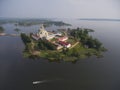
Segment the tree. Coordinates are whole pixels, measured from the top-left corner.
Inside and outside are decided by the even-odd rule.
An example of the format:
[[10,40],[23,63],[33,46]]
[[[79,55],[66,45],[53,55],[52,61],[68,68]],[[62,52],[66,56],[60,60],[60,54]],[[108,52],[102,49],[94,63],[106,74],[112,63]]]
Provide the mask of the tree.
[[95,45],[94,41],[92,37],[93,36],[89,37],[86,43],[86,44],[88,47],[89,48],[94,48],[95,46]]
[[32,43],[27,43],[25,49],[27,51],[31,53],[34,51],[34,48]]
[[0,27],[0,33],[3,33],[4,31],[4,29],[1,25]]
[[42,50],[46,50],[47,49],[44,42],[42,41],[44,40],[40,40],[38,43],[38,48]]
[[79,57],[80,56],[80,52],[79,49],[75,48],[72,50],[72,54],[71,55],[75,57]]
[[55,45],[50,42],[46,40],[39,40],[38,45],[39,49],[44,50],[48,50],[46,49],[51,50],[55,50],[56,49]]
[[28,43],[31,43],[31,41],[30,37],[25,34],[26,33],[21,33],[21,38],[25,45]]
[[96,39],[94,39],[95,47],[95,49],[100,50],[100,49],[102,45],[103,44]]

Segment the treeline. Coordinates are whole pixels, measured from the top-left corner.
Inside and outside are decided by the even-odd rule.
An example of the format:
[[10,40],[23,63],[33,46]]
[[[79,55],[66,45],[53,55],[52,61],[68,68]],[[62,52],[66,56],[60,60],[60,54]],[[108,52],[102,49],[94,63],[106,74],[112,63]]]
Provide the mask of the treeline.
[[32,53],[34,50],[34,44],[31,39],[30,36],[26,35],[25,33],[21,33],[21,38],[23,42],[25,45],[25,51],[30,52],[28,53]]
[[4,31],[4,29],[1,25],[0,27],[0,33],[3,33]]
[[25,45],[28,43],[31,43],[31,41],[30,37],[25,34],[26,33],[21,33],[21,38]]
[[27,26],[38,25],[43,24],[47,27],[52,26],[50,25],[61,26],[71,26],[71,24],[66,23],[62,21],[56,21],[49,19],[45,18],[41,19],[43,18],[39,19],[33,19],[35,18],[31,19],[33,18],[29,19],[27,19],[23,18],[25,19],[11,18],[12,19],[9,18],[7,19],[1,19],[0,21],[0,25],[10,23],[12,23],[16,26]]
[[24,43],[26,46],[26,50],[28,51],[32,51],[36,49],[43,50],[55,50],[56,48],[56,46],[50,42],[49,41],[40,39],[38,42],[33,41],[35,42],[33,42],[32,38],[24,33],[21,33],[21,38]]
[[56,48],[56,46],[50,42],[46,40],[39,40],[38,44],[38,48],[41,50],[55,50]]
[[65,23],[61,21],[33,21],[35,22],[31,21],[27,21],[25,22],[18,22],[14,25],[18,26],[16,25],[21,26],[29,26],[33,25],[44,24],[46,28],[47,27],[48,27],[52,25],[59,26],[72,26],[69,24]]
[[89,32],[93,32],[95,30],[88,29],[76,28],[78,29],[73,29],[69,31],[70,36],[72,36],[79,41],[86,47],[89,48],[93,48],[99,51],[100,50],[104,51],[105,49],[102,45],[102,44],[98,39],[94,39],[93,37],[89,35]]
[[68,24],[61,21],[47,21],[49,22],[44,22],[44,25],[49,25],[62,26],[71,26],[71,24]]

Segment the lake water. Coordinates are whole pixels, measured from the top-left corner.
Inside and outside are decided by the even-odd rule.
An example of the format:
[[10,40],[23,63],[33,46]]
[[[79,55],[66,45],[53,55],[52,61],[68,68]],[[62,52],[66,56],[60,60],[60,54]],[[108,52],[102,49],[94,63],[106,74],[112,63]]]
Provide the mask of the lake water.
[[[28,59],[23,58],[22,53],[24,46],[20,38],[21,37],[17,37],[1,36],[0,39],[0,90],[120,90],[120,40],[120,22],[104,21],[86,21],[74,20],[70,19],[72,20],[64,20],[69,23],[70,23],[75,27],[82,27],[94,29],[95,31],[92,35],[100,40],[103,44],[108,50],[108,51],[104,53],[104,57],[99,59],[95,57],[88,58],[79,60],[75,64],[66,62],[56,63],[58,62],[50,62],[47,60],[40,59],[36,60]],[[19,27],[22,31],[27,33],[31,31],[36,33],[39,28],[38,24],[37,26],[25,27]],[[5,28],[5,29],[7,33],[18,33],[14,31],[15,26],[11,24],[6,24],[2,26]],[[65,27],[56,27],[52,26],[52,27],[47,28],[47,30],[54,30],[58,28],[67,28]],[[33,81],[40,81],[42,82],[36,85],[33,85]]]

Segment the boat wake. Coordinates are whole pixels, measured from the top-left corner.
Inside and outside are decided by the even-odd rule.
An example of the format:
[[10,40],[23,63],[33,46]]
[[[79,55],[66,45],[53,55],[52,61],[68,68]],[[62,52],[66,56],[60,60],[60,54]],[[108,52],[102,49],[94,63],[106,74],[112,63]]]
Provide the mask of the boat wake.
[[57,79],[53,80],[47,80],[35,81],[31,82],[35,85],[38,84],[48,83],[49,82],[61,80],[62,79]]
[[49,82],[49,80],[44,80],[40,81],[33,81],[33,84],[37,84]]

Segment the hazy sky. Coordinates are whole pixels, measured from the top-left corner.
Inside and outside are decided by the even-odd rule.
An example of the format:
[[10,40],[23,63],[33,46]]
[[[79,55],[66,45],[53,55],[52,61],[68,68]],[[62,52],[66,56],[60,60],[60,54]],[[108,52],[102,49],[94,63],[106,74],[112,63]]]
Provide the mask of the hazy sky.
[[0,17],[24,17],[47,18],[120,18],[120,0],[0,0]]

